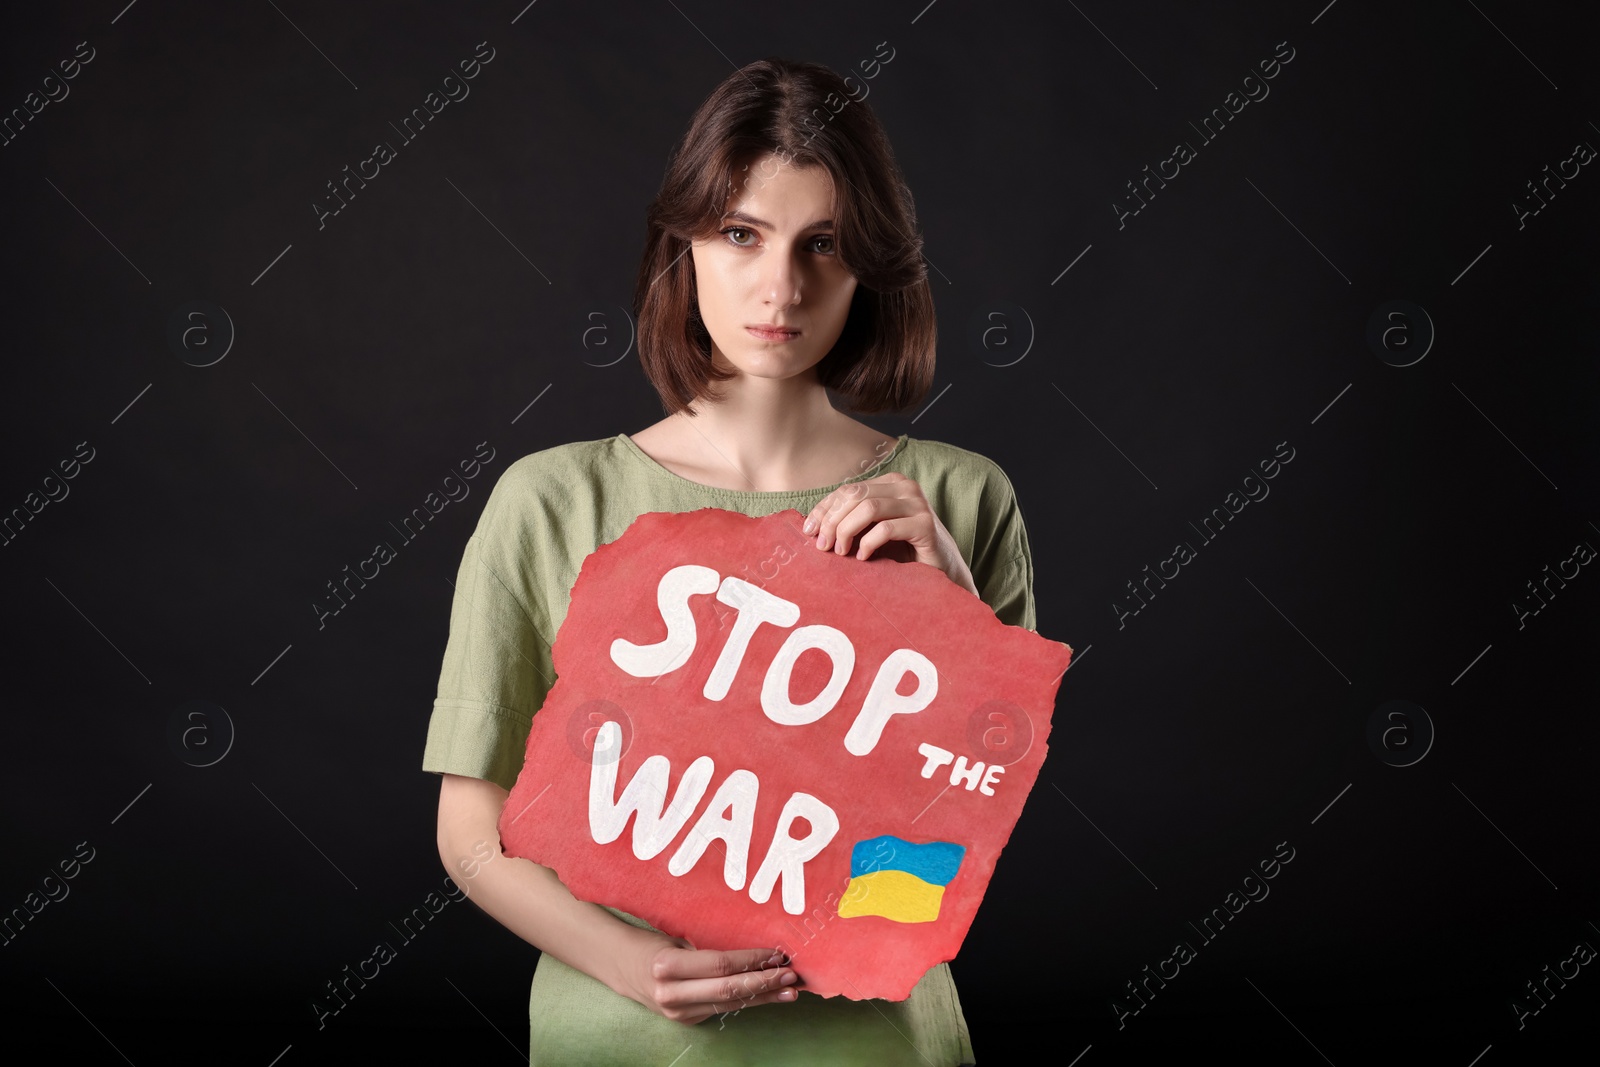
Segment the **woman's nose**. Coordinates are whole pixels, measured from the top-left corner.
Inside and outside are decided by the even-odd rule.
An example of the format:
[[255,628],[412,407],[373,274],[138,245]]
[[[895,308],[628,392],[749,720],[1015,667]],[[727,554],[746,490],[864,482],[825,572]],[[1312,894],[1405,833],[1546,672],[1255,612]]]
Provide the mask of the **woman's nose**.
[[803,284],[800,269],[790,256],[773,256],[770,262],[769,273],[765,281],[765,294],[769,302],[780,308],[790,306],[799,302]]

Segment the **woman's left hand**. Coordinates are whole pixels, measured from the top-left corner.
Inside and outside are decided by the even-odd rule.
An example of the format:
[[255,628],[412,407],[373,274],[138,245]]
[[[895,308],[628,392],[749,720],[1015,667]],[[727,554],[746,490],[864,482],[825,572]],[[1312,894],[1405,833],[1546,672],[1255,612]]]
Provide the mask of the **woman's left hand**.
[[815,535],[814,543],[819,550],[831,549],[841,555],[848,553],[854,540],[856,558],[865,560],[875,554],[902,562],[916,561],[936,567],[964,589],[979,596],[969,568],[952,537],[928,503],[919,484],[903,474],[894,471],[875,478],[842,486],[823,497],[808,515],[801,530],[808,536]]

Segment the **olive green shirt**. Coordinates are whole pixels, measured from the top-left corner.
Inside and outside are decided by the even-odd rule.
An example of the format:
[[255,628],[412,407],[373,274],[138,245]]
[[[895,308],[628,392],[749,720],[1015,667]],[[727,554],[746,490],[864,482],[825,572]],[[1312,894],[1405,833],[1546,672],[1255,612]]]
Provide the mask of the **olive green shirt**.
[[[881,461],[834,485],[803,491],[744,491],[705,486],[672,472],[652,459],[624,433],[611,438],[560,445],[521,457],[498,478],[460,563],[438,690],[428,728],[422,768],[490,780],[510,791],[522,766],[531,721],[555,681],[550,645],[563,621],[582,562],[597,546],[617,540],[639,514],[715,507],[757,517],[792,508],[804,515],[826,494],[843,484],[898,472],[916,481],[965,558],[982,598],[1003,622],[1034,630],[1033,566],[1027,533],[1013,487],[999,465],[979,454],[947,444],[902,436]],[[855,1064],[949,1067],[974,1062],[970,1037],[947,963],[930,968],[905,1001],[824,998],[803,991],[793,1003],[759,1005],[689,1026],[670,1020],[545,953],[538,962],[530,995],[530,1064],[722,1065]],[[608,908],[622,920],[652,930],[641,918]],[[796,551],[817,548],[797,535]]]

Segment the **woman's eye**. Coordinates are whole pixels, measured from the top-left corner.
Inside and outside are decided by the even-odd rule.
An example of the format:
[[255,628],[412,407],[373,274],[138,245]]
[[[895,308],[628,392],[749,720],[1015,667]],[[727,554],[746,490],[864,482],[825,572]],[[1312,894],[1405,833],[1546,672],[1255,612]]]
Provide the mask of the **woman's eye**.
[[[744,227],[731,227],[719,231],[733,247],[746,248],[755,247],[753,242],[744,242],[734,239],[733,234],[744,234],[754,238],[754,232]],[[831,255],[836,254],[835,239],[832,235],[820,235],[813,239],[813,244],[821,243],[823,247],[814,249],[822,254]]]

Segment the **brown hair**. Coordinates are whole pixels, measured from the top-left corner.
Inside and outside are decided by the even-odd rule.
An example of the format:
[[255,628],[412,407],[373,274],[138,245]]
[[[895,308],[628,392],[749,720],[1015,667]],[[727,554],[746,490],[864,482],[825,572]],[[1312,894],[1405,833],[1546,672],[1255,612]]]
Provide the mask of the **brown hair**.
[[647,210],[647,234],[634,301],[641,363],[668,413],[687,412],[687,404],[714,393],[714,383],[735,376],[712,365],[710,336],[700,317],[690,243],[718,231],[734,176],[768,153],[796,167],[821,166],[832,176],[835,192],[835,245],[842,264],[858,280],[846,322],[835,345],[816,367],[820,383],[838,393],[850,409],[864,413],[903,410],[920,401],[933,384],[937,324],[912,199],[878,119],[833,70],[815,63],[769,58],[748,64],[723,81],[700,106],[671,156],[659,191]]

